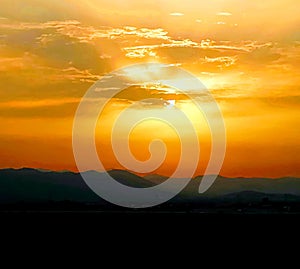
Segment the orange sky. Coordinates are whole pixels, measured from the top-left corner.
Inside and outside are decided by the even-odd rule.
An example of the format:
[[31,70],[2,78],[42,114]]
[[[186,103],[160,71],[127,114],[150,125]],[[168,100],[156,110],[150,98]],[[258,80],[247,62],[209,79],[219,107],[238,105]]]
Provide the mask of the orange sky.
[[[76,170],[72,149],[72,124],[78,103],[89,87],[106,73],[130,64],[148,62],[175,64],[191,72],[203,82],[216,99],[224,116],[227,135],[227,151],[221,174],[225,176],[266,177],[300,176],[300,115],[299,111],[300,91],[300,37],[299,0],[244,1],[240,0],[187,1],[171,0],[142,1],[100,0],[67,0],[40,1],[1,0],[0,8],[0,167],[32,167],[59,170]],[[132,151],[141,161],[149,156],[147,150],[149,141],[154,138],[160,138],[165,140],[169,150],[166,161],[156,173],[169,174],[176,166],[179,154],[178,141],[172,130],[153,122],[136,127],[131,136]],[[97,143],[107,168],[120,168],[109,149],[108,133],[98,133]],[[109,128],[113,119],[127,104],[136,102],[132,96],[125,96],[122,102],[116,98],[107,109],[102,122]],[[202,174],[209,154],[210,142],[207,127],[204,123],[198,131],[201,144],[201,157],[197,173]],[[192,106],[187,101],[174,98],[178,107],[196,119]],[[165,109],[165,105],[161,104],[148,109]],[[142,114],[145,108],[141,107],[133,112]],[[170,96],[163,94],[159,97],[169,101]],[[136,89],[133,95],[138,94]]]

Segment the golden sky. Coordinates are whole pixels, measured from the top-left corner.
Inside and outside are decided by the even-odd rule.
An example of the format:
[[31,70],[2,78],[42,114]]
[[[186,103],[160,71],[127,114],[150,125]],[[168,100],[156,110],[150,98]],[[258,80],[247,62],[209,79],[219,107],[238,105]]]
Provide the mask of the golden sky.
[[[203,82],[217,101],[223,114],[227,132],[227,151],[221,174],[225,176],[266,177],[300,176],[300,108],[300,21],[299,16],[300,4],[299,0],[214,0],[208,1],[186,0],[129,0],[54,0],[50,1],[36,0],[1,0],[0,7],[0,167],[32,167],[59,170],[76,170],[72,149],[72,124],[78,103],[89,87],[108,72],[134,63],[155,62],[177,65],[191,72]],[[149,123],[137,127],[132,134],[132,150],[141,161],[148,158],[147,146],[150,140],[158,136],[166,141],[169,151],[166,161],[157,172],[166,175],[176,167],[179,154],[176,135],[156,123]],[[194,113],[192,106],[185,100],[172,96],[168,91],[159,95],[163,102],[146,108],[142,106],[132,113],[142,113],[146,109],[163,109],[170,104],[168,100],[174,100],[178,107],[193,117]],[[110,103],[107,114],[103,115],[103,121],[108,128],[115,116],[129,103],[134,103],[141,89],[135,89],[133,96],[118,98]],[[121,168],[109,150],[108,133],[104,132],[96,136],[107,168]],[[197,174],[203,172],[210,148],[210,143],[205,125],[198,132],[202,135],[201,162]],[[157,92],[150,91],[149,96],[158,97]],[[162,128],[166,132],[156,132]]]

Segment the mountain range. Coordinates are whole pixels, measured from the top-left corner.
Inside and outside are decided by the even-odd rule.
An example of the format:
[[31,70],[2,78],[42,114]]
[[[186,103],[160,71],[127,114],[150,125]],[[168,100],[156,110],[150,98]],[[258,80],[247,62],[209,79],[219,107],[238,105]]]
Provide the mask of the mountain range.
[[[25,168],[17,170],[11,169],[6,169],[0,170],[0,205],[19,203],[41,203],[69,201],[75,203],[104,205],[108,206],[109,203],[97,196],[86,184],[79,173],[67,172],[57,172]],[[192,204],[215,203],[219,204],[260,202],[265,200],[279,202],[285,201],[292,202],[300,202],[300,178],[281,178],[277,179],[257,178],[227,178],[219,176],[209,190],[203,194],[198,194],[198,188],[202,177],[197,177],[191,180],[184,190],[167,204]],[[158,175],[150,175],[143,177],[138,176],[127,171],[119,170],[113,170],[108,173],[116,180],[125,185],[138,188],[144,188],[153,186],[162,182],[168,178]],[[103,174],[99,172],[99,181]]]

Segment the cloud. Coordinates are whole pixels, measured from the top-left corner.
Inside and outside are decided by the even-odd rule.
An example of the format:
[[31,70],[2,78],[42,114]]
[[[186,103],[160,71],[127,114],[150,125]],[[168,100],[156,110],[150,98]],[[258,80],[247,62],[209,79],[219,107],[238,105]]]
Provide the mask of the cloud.
[[126,56],[130,58],[142,58],[146,56],[155,57],[157,56],[155,50],[161,48],[174,48],[195,47],[199,47],[199,44],[188,39],[180,40],[175,40],[169,39],[169,43],[165,43],[154,45],[146,45],[127,47],[126,47],[122,49],[126,52]]
[[225,68],[241,66],[239,65],[244,62],[244,59],[251,57],[252,54],[258,54],[254,51],[264,50],[268,51],[273,44],[271,43],[262,43],[255,41],[244,41],[240,42],[226,41],[216,41],[208,39],[201,40],[197,42],[188,39],[180,40],[175,40],[171,38],[167,42],[163,42],[159,44],[125,47],[123,50],[127,58],[147,58],[151,57],[160,59],[166,63],[173,64],[180,64],[194,66],[198,65],[197,69],[201,68],[202,71],[207,72],[219,72]]
[[22,100],[12,101],[0,102],[0,108],[33,108],[44,107],[61,106],[59,105],[78,103],[80,102],[80,98],[63,98],[59,99],[51,99],[31,100]]
[[64,80],[68,79],[72,81],[83,82],[89,82],[93,83],[101,78],[101,77],[102,76],[93,74],[88,70],[80,70],[74,67],[70,67],[63,69],[61,74],[57,74],[56,77],[57,81],[59,79]]
[[239,63],[242,65],[253,66],[260,67],[258,66],[264,67],[267,65],[272,64],[277,61],[282,57],[282,53],[279,48],[274,47],[272,43],[267,43],[263,45],[254,47],[251,51],[247,52],[249,53],[239,55]]
[[138,28],[130,26],[125,26],[121,28],[117,28],[107,27],[96,28],[88,26],[80,25],[64,25],[58,28],[58,32],[67,36],[78,39],[82,41],[88,42],[100,38],[105,38],[113,40],[119,39],[123,39],[133,37],[148,39],[168,40],[170,38],[166,35],[169,33],[161,28],[150,29],[148,28]]
[[139,37],[147,39],[161,39],[165,40],[169,38],[167,35],[169,33],[161,28],[150,29],[148,28],[138,28],[131,26],[125,26],[121,28],[103,27],[96,28],[94,27],[81,24],[80,22],[75,20],[59,21],[51,21],[40,23],[18,22],[8,20],[10,21],[0,22],[0,29],[25,30],[46,30],[53,29],[57,33],[68,36],[72,38],[75,38],[83,42],[86,41],[90,41],[94,39],[101,38],[117,39],[126,37],[133,36]]
[[[71,20],[66,21],[51,21],[43,23],[15,23],[0,24],[0,27],[8,27],[16,29],[39,29],[50,30],[53,32],[42,33],[36,39],[40,46],[39,53],[42,53],[42,57],[50,57],[53,63],[54,58],[59,61],[56,64],[61,65],[63,60],[66,64],[71,60],[76,68],[83,69],[93,68],[100,72],[101,68],[100,60],[106,65],[108,60],[113,60],[114,53],[120,59],[120,52],[117,51],[117,46],[126,53],[124,56],[130,59],[137,59],[147,57],[151,57],[158,58],[157,50],[164,48],[186,48],[209,49],[228,51],[246,52],[250,52],[262,45],[251,41],[252,42],[243,41],[239,43],[220,41],[214,41],[207,38],[197,42],[188,38],[182,39],[173,39],[166,30],[161,28],[139,28],[131,26],[125,26],[121,28],[103,27],[96,28],[91,26],[84,25],[77,21]],[[96,52],[95,41],[104,39],[116,46],[114,51],[110,50],[109,54],[105,52]],[[57,53],[53,54],[53,50],[57,51],[60,46],[62,51],[61,56]],[[113,47],[106,43],[105,48]],[[84,62],[88,62],[91,66],[87,66]],[[98,64],[92,63],[94,59]],[[226,22],[219,21],[219,24]],[[41,52],[45,49],[45,53]],[[86,60],[87,56],[90,60]],[[79,44],[76,44],[76,39]]]
[[220,12],[215,15],[219,16],[232,16],[232,13],[228,12]]
[[238,42],[222,41],[216,41],[209,39],[205,39],[200,41],[199,46],[202,48],[212,49],[219,50],[228,50],[244,52],[250,52],[258,47],[264,46],[270,43],[261,43],[254,41],[244,41]]
[[151,47],[151,46],[149,47],[144,47],[124,48],[124,51],[126,51],[126,57],[131,58],[143,58],[147,56],[152,57],[157,57],[156,52],[154,52],[151,48],[153,48],[153,46]]
[[258,48],[269,46],[273,43],[259,43],[255,41],[244,41],[237,43],[225,41],[215,41],[208,39],[201,40],[200,42],[196,42],[189,39],[184,39],[178,40],[168,37],[165,42],[159,44],[149,45],[144,45],[125,47],[122,49],[125,51],[125,55],[130,58],[156,57],[158,56],[158,49],[175,48],[192,48],[202,50],[214,50],[217,52],[221,51],[226,52],[232,51],[237,53],[244,52],[248,53]]
[[[188,101],[191,97],[194,98],[201,98],[202,101],[207,101],[208,97],[207,92],[203,90],[199,90],[187,89],[186,93],[182,93],[182,92],[174,88],[158,83],[146,83],[142,85],[130,85],[127,89],[120,91],[120,88],[96,88],[95,90],[97,93],[97,98],[107,98],[113,96],[112,100],[117,101],[124,101],[131,104],[135,103],[139,105],[145,105],[149,108],[151,104],[156,105],[169,105],[174,102]],[[182,81],[181,79],[183,85],[188,85],[188,81]],[[188,95],[185,94],[188,93]]]
[[184,16],[184,14],[179,12],[175,12],[168,14],[171,16],[179,17]]
[[37,74],[43,73],[43,81],[49,81],[49,80],[57,82],[62,81],[83,82],[95,82],[102,77],[99,75],[92,74],[89,70],[85,69],[82,70],[72,66],[70,62],[67,67],[57,68],[43,65],[40,61],[42,60],[36,55],[27,52],[20,57],[6,57],[0,58],[0,71],[6,72],[12,75],[17,72],[18,78],[22,78],[23,73],[29,73],[29,75],[34,76],[34,80],[32,78],[32,83],[33,83],[35,79],[40,80],[40,76]]
[[75,20],[57,21],[40,22],[42,23],[34,22],[21,22],[9,20],[4,20],[6,21],[0,21],[0,28],[5,29],[22,30],[43,29],[60,29],[67,28],[70,26],[79,26],[80,24],[81,23]]
[[205,58],[201,60],[206,63],[217,63],[219,64],[218,67],[228,67],[235,64],[237,60],[237,58],[236,56],[232,57],[224,56],[223,57],[219,57],[213,58],[205,57]]
[[[262,60],[273,69],[287,68],[295,68],[297,60],[296,59],[291,67],[292,57],[286,58],[285,63],[278,61],[283,59],[280,52],[276,54],[273,42],[260,42],[252,40],[240,41],[227,41],[207,39],[197,40],[186,38],[175,38],[162,28],[140,28],[131,26],[117,27],[100,27],[88,26],[74,20],[60,21],[51,21],[40,23],[7,22],[3,24],[0,20],[0,27],[2,26],[18,29],[11,32],[6,32],[4,37],[0,41],[3,45],[0,50],[15,51],[17,56],[2,58],[1,70],[27,70],[34,69],[32,74],[44,73],[44,80],[50,79],[57,82],[70,81],[74,83],[93,83],[104,74],[112,70],[115,63],[121,62],[127,64],[145,59],[162,61],[169,64],[182,64],[201,68],[203,72],[219,72],[225,68],[232,67],[245,69],[247,65],[262,65]],[[30,52],[30,57],[19,56],[21,50]]]
[[0,102],[0,113],[1,117],[6,119],[13,118],[31,118],[29,119],[37,118],[41,119],[46,118],[58,118],[73,117],[81,98],[77,97],[69,97],[65,96],[58,98],[43,98],[41,95],[40,99],[32,100],[32,95],[30,99],[4,101]]
[[71,65],[78,69],[83,70],[89,70],[95,73],[101,74],[105,72],[110,65],[111,57],[100,51],[94,45],[90,43],[78,42],[70,37],[63,35],[57,34],[45,36],[42,36],[42,39],[39,39],[40,43],[35,47],[34,52],[35,54],[46,61],[48,66],[59,68],[67,68]]
[[123,27],[99,27],[85,25],[75,20],[57,21],[51,21],[39,23],[19,22],[7,20],[0,20],[0,27],[4,30],[0,40],[0,54],[10,56],[0,58],[0,69],[8,74],[3,81],[11,83],[10,90],[14,91],[12,86],[26,84],[26,88],[45,84],[66,83],[92,83],[99,79],[102,75],[116,68],[115,63],[129,64],[145,58],[150,58],[170,64],[181,64],[193,70],[201,68],[201,72],[219,72],[229,66],[228,70],[236,69],[245,70],[253,69],[252,73],[258,73],[261,66],[277,72],[285,70],[299,70],[299,45],[295,43],[293,49],[289,46],[270,42],[260,42],[253,40],[235,41],[231,40],[195,39],[175,37],[162,28],[139,28],[128,25]]
[[[101,74],[110,70],[110,63],[113,59],[109,49],[106,51],[101,51],[101,47],[96,47],[92,41],[89,41],[90,37],[94,32],[94,28],[91,30],[77,21],[53,21],[41,23],[16,22],[12,21],[5,23],[0,22],[0,28],[4,29],[5,35],[0,41],[0,52],[3,51],[7,54],[13,54],[13,52],[20,54],[20,52],[32,54],[39,58],[39,65],[44,65],[48,67],[65,69],[71,65],[80,70],[89,70],[92,72]],[[118,55],[121,51],[114,47],[115,54]],[[104,46],[107,48],[114,46]]]
[[24,67],[24,61],[23,57],[2,57],[4,58],[0,58],[0,71],[7,71],[11,69],[18,69]]

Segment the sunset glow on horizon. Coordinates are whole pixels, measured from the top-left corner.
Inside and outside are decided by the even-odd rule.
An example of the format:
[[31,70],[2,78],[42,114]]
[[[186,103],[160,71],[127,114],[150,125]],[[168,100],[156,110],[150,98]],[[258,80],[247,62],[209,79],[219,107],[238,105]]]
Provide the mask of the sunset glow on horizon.
[[[97,0],[66,0],[40,1],[2,0],[0,6],[0,168],[17,168],[26,167],[77,171],[72,150],[72,135],[73,121],[77,107],[87,90],[97,81],[110,72],[125,66],[141,63],[160,63],[183,68],[198,78],[206,87],[215,99],[223,115],[226,128],[227,146],[225,159],[220,175],[230,177],[300,177],[300,76],[300,21],[299,16],[300,2],[296,0],[244,1],[238,0],[188,1],[170,0],[143,1]],[[139,86],[131,85],[109,102],[97,125],[96,134],[97,150],[107,169],[125,169],[115,158],[110,145],[111,128],[117,116],[128,106],[135,105],[128,113],[128,117],[152,111],[163,113],[178,108],[188,115],[198,134],[201,152],[200,161],[195,176],[203,174],[208,161],[211,148],[211,139],[208,126],[204,118],[197,111],[188,97],[165,85],[148,84]],[[154,139],[160,139],[164,141],[168,150],[165,163],[152,173],[168,176],[172,174],[180,158],[179,140],[175,131],[163,123],[152,120],[141,123],[132,130],[129,143],[133,153],[139,161],[149,158],[148,144]],[[99,96],[105,100],[107,92],[115,90],[113,86],[99,90]],[[153,102],[142,102],[147,98],[154,98]],[[136,69],[135,76],[144,75]],[[199,96],[205,105],[205,95]]]

